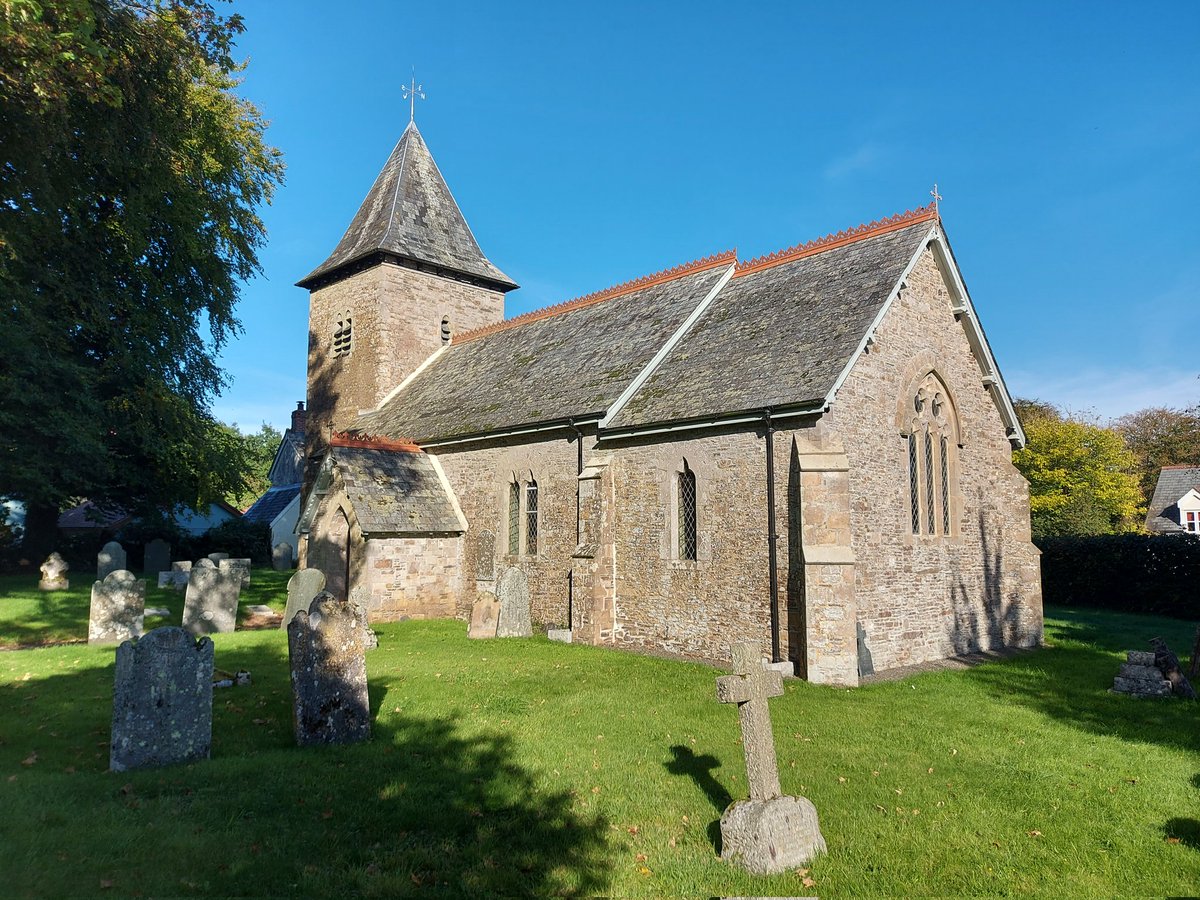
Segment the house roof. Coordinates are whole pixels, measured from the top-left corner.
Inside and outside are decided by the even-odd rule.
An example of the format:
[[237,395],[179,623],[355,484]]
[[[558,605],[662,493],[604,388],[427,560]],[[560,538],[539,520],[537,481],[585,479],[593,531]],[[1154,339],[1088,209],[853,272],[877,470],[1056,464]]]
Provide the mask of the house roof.
[[736,412],[817,404],[825,399],[931,228],[934,212],[922,211],[740,265],[737,272],[691,329],[632,397],[605,425],[610,430],[720,416]]
[[697,307],[731,272],[736,258],[731,251],[457,337],[450,346],[375,411],[358,418],[350,430],[365,434],[411,439],[423,443],[489,433],[535,423],[599,418]]
[[505,292],[517,286],[484,256],[417,128],[410,122],[343,236],[329,258],[298,283],[299,287],[315,288],[363,262],[383,256],[401,263],[464,275]]
[[1181,465],[1162,467],[1148,510],[1146,522],[1146,530],[1162,533],[1183,531],[1178,518],[1177,501],[1194,488],[1200,491],[1200,466]]
[[268,473],[268,481],[275,487],[299,484],[303,479],[305,456],[305,440],[303,432],[298,433],[289,427],[284,432]]
[[347,446],[335,437],[332,453],[333,463],[363,532],[370,535],[421,533],[458,533],[467,529],[452,499],[446,484],[428,455],[417,449],[389,449],[379,443]]
[[300,495],[301,484],[293,484],[270,488],[246,510],[242,517],[245,521],[254,522],[264,522],[270,525]]

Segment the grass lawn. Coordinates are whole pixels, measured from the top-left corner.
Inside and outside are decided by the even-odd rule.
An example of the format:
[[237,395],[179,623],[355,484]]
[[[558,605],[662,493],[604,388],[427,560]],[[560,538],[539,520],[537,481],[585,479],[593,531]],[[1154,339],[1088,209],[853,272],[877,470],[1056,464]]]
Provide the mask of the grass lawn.
[[[1059,609],[1048,611],[1048,647],[1010,660],[846,691],[793,682],[771,705],[784,791],[813,799],[831,852],[802,873],[752,879],[716,856],[717,820],[725,805],[746,792],[735,710],[714,701],[714,669],[534,638],[470,642],[461,622],[410,622],[378,626],[381,646],[367,655],[375,738],[355,747],[299,750],[292,745],[286,641],[278,630],[216,635],[218,667],[252,671],[253,685],[215,692],[213,759],[193,766],[119,774],[107,773],[114,650],[76,645],[0,653],[0,878],[4,896],[517,895],[712,896],[716,895],[939,896],[1035,894],[1074,896],[1187,895],[1200,891],[1200,703],[1136,700],[1107,693],[1125,650],[1161,633],[1178,652],[1190,649],[1191,626],[1174,620]],[[6,609],[0,632],[30,636]]]

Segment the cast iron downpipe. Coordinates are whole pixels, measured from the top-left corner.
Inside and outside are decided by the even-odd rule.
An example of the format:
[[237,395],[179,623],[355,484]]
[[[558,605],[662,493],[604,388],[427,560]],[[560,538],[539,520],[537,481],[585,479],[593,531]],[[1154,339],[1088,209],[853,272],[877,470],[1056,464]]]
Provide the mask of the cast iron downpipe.
[[777,539],[775,505],[775,483],[773,441],[774,430],[771,409],[767,407],[764,411],[766,446],[766,471],[769,579],[770,603],[769,602],[772,648],[772,662],[780,662],[780,626],[778,608]]
[[[576,514],[576,541],[578,546],[581,534],[580,528],[581,522],[581,497],[578,477],[583,473],[583,452],[582,433],[572,417],[568,422],[568,426],[574,433],[577,446]],[[569,630],[573,628],[573,567],[568,572],[568,613],[566,625]]]

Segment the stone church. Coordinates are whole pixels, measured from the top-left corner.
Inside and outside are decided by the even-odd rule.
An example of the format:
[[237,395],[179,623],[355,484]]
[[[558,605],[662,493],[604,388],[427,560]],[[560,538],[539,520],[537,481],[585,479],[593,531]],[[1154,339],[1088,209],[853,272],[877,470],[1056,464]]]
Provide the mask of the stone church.
[[513,565],[527,576],[534,622],[571,630],[573,641],[723,662],[733,641],[751,640],[813,682],[855,686],[861,675],[980,649],[1037,645],[1042,635],[1039,554],[1030,540],[1028,486],[1009,459],[1025,438],[934,206],[906,212],[744,262],[727,251],[507,320],[504,295],[517,286],[483,254],[417,128],[410,123],[331,256],[298,283],[310,291],[306,483],[300,530],[308,565],[324,570],[332,590],[357,596],[373,621],[469,615],[473,602]]

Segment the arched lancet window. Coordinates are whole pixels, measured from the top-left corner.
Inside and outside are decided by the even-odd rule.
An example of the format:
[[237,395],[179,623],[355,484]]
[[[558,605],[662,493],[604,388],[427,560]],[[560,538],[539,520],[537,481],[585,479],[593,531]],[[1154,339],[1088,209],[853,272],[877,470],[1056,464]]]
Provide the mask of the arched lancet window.
[[538,536],[538,483],[531,477],[526,487],[526,554],[531,556],[537,554]]
[[680,560],[697,560],[697,496],[695,475],[684,459],[682,471],[677,474],[677,493],[678,553]]
[[442,318],[441,323],[441,339],[443,344],[448,344],[451,339],[451,328],[450,317],[447,315]]
[[512,556],[517,556],[519,552],[519,517],[520,495],[520,486],[514,475],[514,479],[509,485],[508,508],[508,553]]
[[945,387],[935,372],[928,372],[917,384],[910,401],[905,426],[907,444],[908,494],[911,528],[914,535],[952,535],[954,528],[954,466],[956,449],[959,444],[957,418]]

